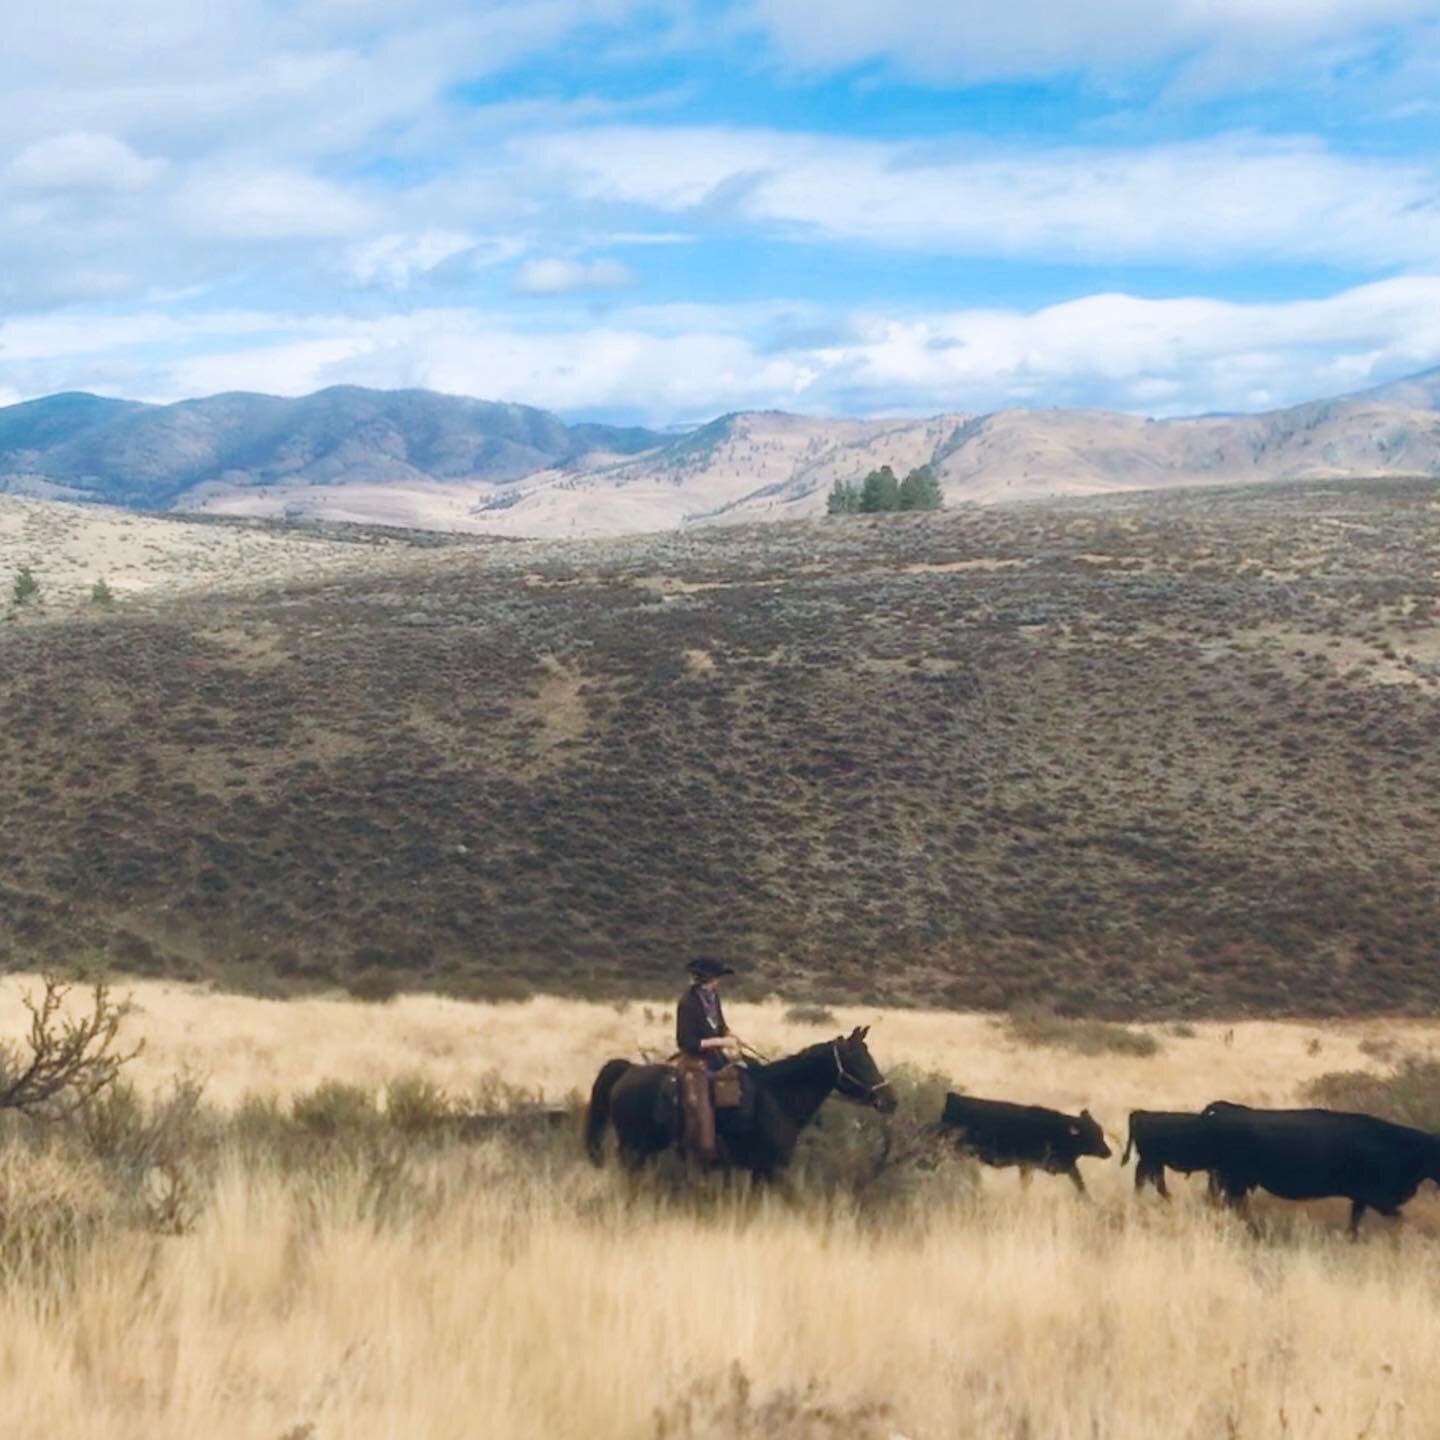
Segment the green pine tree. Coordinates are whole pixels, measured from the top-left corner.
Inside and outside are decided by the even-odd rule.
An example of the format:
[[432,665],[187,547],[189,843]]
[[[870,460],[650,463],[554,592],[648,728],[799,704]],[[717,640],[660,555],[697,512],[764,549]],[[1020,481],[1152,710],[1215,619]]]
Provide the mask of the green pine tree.
[[40,585],[29,565],[24,565],[19,570],[14,580],[12,592],[15,605],[25,605],[37,599],[40,593]]
[[827,502],[827,514],[836,515],[854,513],[859,509],[860,495],[856,486],[851,481],[836,479]]
[[859,509],[864,513],[882,513],[899,509],[899,483],[890,466],[885,465],[865,476],[861,489]]
[[943,499],[940,485],[929,464],[913,469],[899,485],[899,508],[903,510],[937,510],[942,508]]
[[114,595],[103,576],[92,585],[91,602],[106,609],[114,605]]

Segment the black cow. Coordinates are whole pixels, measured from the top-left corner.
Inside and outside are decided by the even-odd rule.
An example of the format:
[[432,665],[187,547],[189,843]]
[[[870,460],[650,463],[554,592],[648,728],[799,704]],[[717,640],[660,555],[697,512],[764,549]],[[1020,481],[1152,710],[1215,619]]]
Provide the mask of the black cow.
[[1132,1149],[1137,1153],[1135,1188],[1138,1194],[1148,1180],[1162,1198],[1170,1198],[1165,1181],[1166,1167],[1187,1175],[1202,1170],[1209,1174],[1211,1196],[1217,1193],[1215,1176],[1216,1158],[1215,1126],[1208,1117],[1196,1113],[1135,1110],[1130,1114],[1127,1144],[1120,1163],[1128,1164]]
[[956,1132],[956,1145],[986,1164],[999,1167],[1019,1165],[1026,1180],[1033,1167],[1068,1176],[1082,1195],[1086,1187],[1075,1163],[1080,1156],[1107,1158],[1112,1154],[1101,1128],[1086,1109],[1077,1117],[1043,1107],[969,1097],[950,1093],[946,1097],[939,1126]]
[[1366,1208],[1394,1218],[1427,1178],[1440,1181],[1440,1136],[1366,1115],[1324,1110],[1260,1110],[1225,1102],[1215,1102],[1203,1112],[1215,1142],[1215,1175],[1228,1201],[1239,1209],[1252,1189],[1260,1188],[1282,1198],[1300,1200],[1340,1196],[1351,1201],[1349,1230],[1353,1238]]

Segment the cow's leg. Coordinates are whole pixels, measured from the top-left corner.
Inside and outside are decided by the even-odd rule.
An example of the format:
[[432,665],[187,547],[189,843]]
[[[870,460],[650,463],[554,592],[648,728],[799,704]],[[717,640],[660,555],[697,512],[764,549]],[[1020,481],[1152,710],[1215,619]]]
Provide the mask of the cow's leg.
[[1141,1158],[1137,1162],[1134,1178],[1134,1189],[1138,1197],[1146,1182],[1149,1177],[1147,1167]]
[[1252,1234],[1259,1235],[1259,1227],[1248,1211],[1247,1200],[1250,1186],[1242,1183],[1233,1184],[1222,1177],[1219,1183],[1227,1207],[1245,1220]]
[[1154,1186],[1161,1198],[1168,1201],[1170,1196],[1166,1183],[1165,1168],[1162,1164],[1156,1166],[1154,1172]]
[[1020,1184],[1022,1189],[1028,1190],[1033,1174],[1031,1167],[1027,1165],[1020,1165],[1019,1170]]
[[1064,1172],[1072,1182],[1081,1198],[1088,1199],[1088,1192],[1083,1177],[1073,1162]]
[[1348,1230],[1352,1241],[1358,1239],[1360,1222],[1366,1208],[1366,1203],[1358,1199],[1351,1199],[1351,1210]]

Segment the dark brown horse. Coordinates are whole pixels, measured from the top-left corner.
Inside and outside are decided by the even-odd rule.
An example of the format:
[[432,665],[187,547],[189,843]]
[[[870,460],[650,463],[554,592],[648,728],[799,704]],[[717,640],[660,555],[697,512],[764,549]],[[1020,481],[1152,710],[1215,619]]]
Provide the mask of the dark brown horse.
[[[768,1179],[790,1162],[800,1133],[831,1094],[887,1112],[895,1109],[895,1093],[876,1066],[865,1043],[868,1027],[859,1027],[848,1036],[814,1044],[795,1054],[748,1070],[754,1091],[744,1127],[721,1130],[719,1168],[749,1170],[756,1178]],[[594,1164],[602,1165],[605,1131],[613,1124],[621,1163],[632,1170],[679,1143],[681,1118],[673,1068],[660,1064],[637,1065],[620,1058],[605,1063],[593,1086],[585,1124],[586,1147]]]

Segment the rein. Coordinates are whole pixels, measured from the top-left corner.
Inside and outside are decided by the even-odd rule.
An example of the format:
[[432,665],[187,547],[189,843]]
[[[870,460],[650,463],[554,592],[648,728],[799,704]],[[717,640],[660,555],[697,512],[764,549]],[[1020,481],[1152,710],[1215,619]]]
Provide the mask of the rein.
[[739,1036],[732,1030],[729,1037],[734,1039],[744,1052],[764,1065],[773,1064],[773,1059]]
[[845,1070],[840,1056],[839,1041],[831,1043],[832,1055],[835,1061],[837,1074],[836,1089],[841,1098],[852,1098],[846,1096],[839,1089],[839,1082],[846,1079],[865,1092],[865,1101],[873,1101],[883,1089],[891,1088],[891,1081],[883,1078],[873,1086],[852,1073]]

